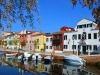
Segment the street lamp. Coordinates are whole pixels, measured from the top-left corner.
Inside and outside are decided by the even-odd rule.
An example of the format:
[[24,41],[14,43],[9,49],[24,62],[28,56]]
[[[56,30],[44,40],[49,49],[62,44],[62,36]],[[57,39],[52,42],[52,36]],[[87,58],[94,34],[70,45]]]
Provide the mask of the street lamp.
[[[70,45],[69,42],[70,44],[70,39],[69,38],[68,43],[69,47]],[[70,46],[69,49],[70,51]]]
[[74,41],[75,37],[74,36],[72,37],[73,41],[73,55],[74,53]]

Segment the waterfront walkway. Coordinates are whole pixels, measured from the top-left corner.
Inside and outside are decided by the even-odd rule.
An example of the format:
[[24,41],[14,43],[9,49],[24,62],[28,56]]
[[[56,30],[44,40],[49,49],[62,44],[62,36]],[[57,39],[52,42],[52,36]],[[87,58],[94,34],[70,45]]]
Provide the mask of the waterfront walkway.
[[[87,55],[89,54],[85,55],[81,54],[78,56],[83,58],[88,62],[100,62],[100,54],[93,54]],[[19,51],[20,53],[27,52],[32,54],[37,53],[39,53],[44,56],[51,55],[52,52],[37,52],[29,51],[21,50]],[[71,55],[69,54],[64,52],[62,53],[54,53],[54,56],[56,56],[56,58],[57,58],[60,59],[58,58],[63,59],[63,56],[66,55]],[[1,51],[14,52],[18,52],[18,50],[16,49],[6,49],[0,48]]]

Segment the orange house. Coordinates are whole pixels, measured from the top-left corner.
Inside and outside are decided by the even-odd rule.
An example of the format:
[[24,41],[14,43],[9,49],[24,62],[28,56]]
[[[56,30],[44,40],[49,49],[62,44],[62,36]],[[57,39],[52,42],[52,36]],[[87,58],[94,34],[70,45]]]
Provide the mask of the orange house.
[[21,34],[20,37],[20,48],[23,48],[21,46],[21,42],[24,41],[26,42],[27,39],[26,34]]

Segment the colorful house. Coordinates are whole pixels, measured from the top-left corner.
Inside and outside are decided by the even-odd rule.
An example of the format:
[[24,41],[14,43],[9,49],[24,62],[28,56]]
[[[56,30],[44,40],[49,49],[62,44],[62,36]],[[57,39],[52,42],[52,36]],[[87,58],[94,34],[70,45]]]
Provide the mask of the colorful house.
[[35,52],[36,51],[46,50],[45,49],[46,42],[46,38],[45,34],[41,33],[42,34],[37,34],[36,37],[36,39],[38,43],[36,46]]
[[20,47],[20,34],[16,33],[14,35],[14,41],[15,49],[19,49]]
[[28,50],[31,50],[32,52],[33,46],[32,35],[32,31],[31,33],[26,33],[26,38],[27,36],[26,43],[26,48],[24,49]]
[[53,51],[52,40],[52,34],[48,33],[45,33],[46,37],[46,52],[52,52]]
[[38,36],[35,36],[42,33],[40,32],[36,31],[32,33],[32,40],[33,44],[32,48],[34,52],[36,48],[35,45],[36,47],[39,43],[36,37]]

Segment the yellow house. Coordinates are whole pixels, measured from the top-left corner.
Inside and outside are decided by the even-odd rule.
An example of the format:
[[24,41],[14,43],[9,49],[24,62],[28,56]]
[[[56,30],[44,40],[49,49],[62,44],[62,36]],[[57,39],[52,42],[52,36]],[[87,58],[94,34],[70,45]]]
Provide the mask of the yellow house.
[[46,40],[46,38],[45,34],[41,34],[43,33],[36,35],[36,40],[38,41],[38,45],[37,43],[35,51],[38,51],[45,50]]

